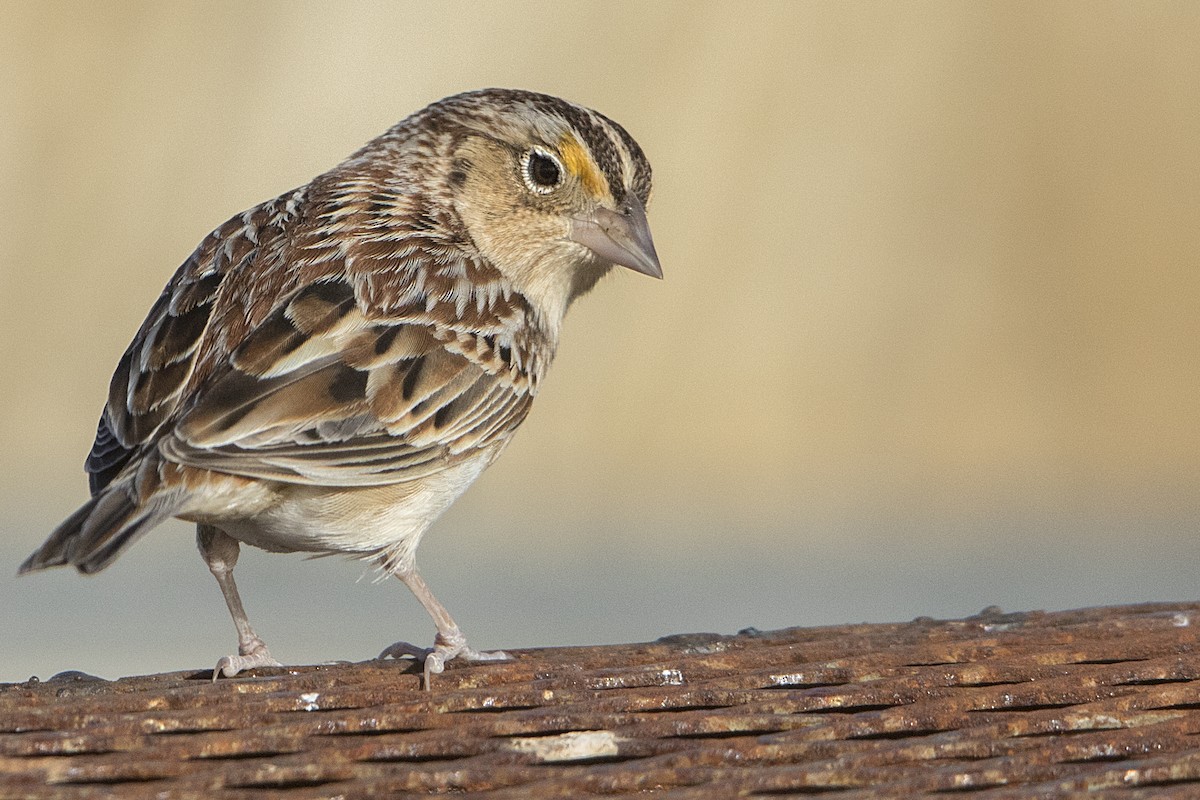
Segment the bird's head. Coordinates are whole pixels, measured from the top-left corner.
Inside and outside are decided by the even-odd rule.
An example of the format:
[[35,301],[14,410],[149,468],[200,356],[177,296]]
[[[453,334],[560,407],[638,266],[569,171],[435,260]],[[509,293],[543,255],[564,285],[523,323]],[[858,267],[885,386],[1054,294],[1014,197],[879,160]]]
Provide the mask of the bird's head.
[[446,193],[470,237],[484,256],[556,326],[572,300],[587,291],[616,264],[653,277],[663,277],[644,210],[651,194],[651,168],[639,145],[621,126],[598,113],[551,96],[522,91],[490,89],[450,97],[421,112],[427,126],[440,134]]

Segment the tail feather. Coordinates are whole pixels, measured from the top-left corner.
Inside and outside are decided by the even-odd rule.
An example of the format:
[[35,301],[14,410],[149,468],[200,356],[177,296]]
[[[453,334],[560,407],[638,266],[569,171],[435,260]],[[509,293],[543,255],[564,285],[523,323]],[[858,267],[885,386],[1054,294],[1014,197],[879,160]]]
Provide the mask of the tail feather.
[[95,506],[96,498],[93,498],[69,517],[56,528],[42,545],[24,561],[18,570],[18,574],[25,574],[33,571],[69,564],[67,551],[71,540],[76,536]]
[[98,572],[110,564],[128,547],[158,523],[173,515],[179,504],[179,495],[156,492],[145,502],[138,502],[131,481],[119,481],[111,485],[92,498],[56,528],[42,545],[21,564],[18,574],[69,564],[86,574]]

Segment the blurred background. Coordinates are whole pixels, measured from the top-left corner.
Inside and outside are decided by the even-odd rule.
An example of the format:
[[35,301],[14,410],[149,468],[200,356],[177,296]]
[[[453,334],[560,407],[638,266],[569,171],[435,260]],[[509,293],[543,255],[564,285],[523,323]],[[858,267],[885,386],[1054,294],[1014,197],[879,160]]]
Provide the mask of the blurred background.
[[[418,563],[477,648],[639,641],[674,633],[971,615],[990,603],[1018,610],[1200,598],[1200,357],[1200,102],[1200,5],[1181,3],[601,3],[6,3],[0,28],[0,567],[0,682],[77,669],[105,676],[208,667],[235,647],[234,629],[185,523],[166,524],[93,579],[62,570],[14,579],[17,564],[87,496],[82,468],[113,366],[166,280],[207,232],[233,214],[311,179],[407,114],[447,94],[492,85],[540,89],[595,108],[619,121],[641,142],[656,170],[651,218],[666,280],[618,273],[573,309],[553,373],[513,447],[424,539]],[[374,584],[363,564],[245,550],[237,574],[253,624],[285,663],[371,658],[395,639],[428,642],[431,622],[398,582]]]

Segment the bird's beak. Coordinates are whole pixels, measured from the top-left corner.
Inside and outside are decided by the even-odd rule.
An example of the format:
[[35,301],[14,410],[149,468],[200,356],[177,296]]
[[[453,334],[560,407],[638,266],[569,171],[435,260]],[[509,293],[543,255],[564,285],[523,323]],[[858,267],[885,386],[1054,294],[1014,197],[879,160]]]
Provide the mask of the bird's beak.
[[618,211],[598,208],[588,216],[572,218],[569,238],[593,251],[596,255],[613,263],[656,278],[663,278],[661,266],[657,256],[643,205],[634,194],[629,194],[626,201]]

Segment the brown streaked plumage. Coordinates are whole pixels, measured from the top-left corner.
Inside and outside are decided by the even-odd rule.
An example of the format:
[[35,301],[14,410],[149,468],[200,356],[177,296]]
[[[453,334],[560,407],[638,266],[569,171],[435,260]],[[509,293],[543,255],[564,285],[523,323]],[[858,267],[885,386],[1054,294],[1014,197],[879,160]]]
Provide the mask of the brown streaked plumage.
[[239,654],[220,659],[213,676],[276,663],[247,621],[232,575],[240,542],[275,551],[343,553],[374,560],[409,586],[431,615],[439,632],[430,650],[398,642],[382,656],[412,655],[424,661],[424,685],[450,658],[503,658],[473,650],[415,570],[414,551],[427,526],[497,457],[525,416],[553,357],[565,309],[615,264],[661,278],[644,211],[651,189],[650,165],[627,131],[601,115],[551,96],[493,88],[447,98],[413,115],[306,185],[236,216],[210,234],[171,279],[117,366],[87,466],[92,496],[21,566],[21,573],[69,563],[86,574],[101,570],[154,525],[171,516],[197,522],[199,546],[225,597],[239,634]]

